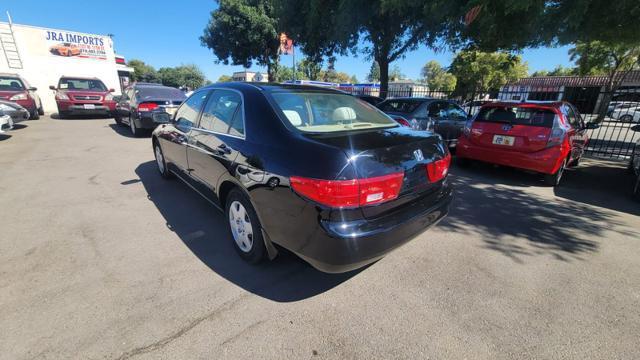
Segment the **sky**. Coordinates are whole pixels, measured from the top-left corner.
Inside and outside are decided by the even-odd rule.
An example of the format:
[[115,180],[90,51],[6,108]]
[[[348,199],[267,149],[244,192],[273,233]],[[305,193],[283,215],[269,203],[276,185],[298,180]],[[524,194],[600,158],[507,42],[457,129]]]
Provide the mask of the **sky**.
[[[113,34],[116,53],[125,56],[126,60],[139,59],[157,68],[192,63],[198,65],[204,72],[208,79],[215,81],[223,74],[230,75],[235,71],[241,71],[242,67],[214,63],[216,59],[210,50],[201,46],[199,38],[210,17],[210,13],[216,3],[212,0],[182,0],[176,3],[145,0],[125,1],[121,0],[105,1],[87,1],[69,0],[65,1],[33,0],[26,1],[7,0],[2,2],[0,18],[6,22],[6,10],[10,13],[14,23],[103,35]],[[538,70],[550,70],[558,65],[569,66],[568,47],[555,48],[525,49],[521,54],[524,60],[528,62],[530,72]],[[394,62],[392,66],[397,64],[405,75],[413,79],[419,78],[422,65],[431,60],[435,60],[448,67],[454,55],[450,52],[435,53],[433,50],[422,47],[415,51],[408,53],[404,59]],[[372,63],[363,54],[356,57],[337,57],[336,70],[355,75],[360,81],[364,81]],[[292,62],[291,56],[282,56],[281,63],[290,66]],[[266,72],[262,68],[254,66],[252,70]]]

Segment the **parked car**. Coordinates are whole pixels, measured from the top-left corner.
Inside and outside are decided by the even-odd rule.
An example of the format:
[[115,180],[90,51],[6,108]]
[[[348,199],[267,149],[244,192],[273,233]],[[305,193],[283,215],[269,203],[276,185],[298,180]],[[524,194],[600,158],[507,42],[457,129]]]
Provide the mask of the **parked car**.
[[340,91],[310,86],[274,84],[219,83],[197,90],[178,109],[171,123],[158,126],[151,135],[158,170],[163,177],[178,177],[226,214],[228,228],[236,250],[243,259],[254,263],[265,257],[273,258],[277,253],[274,243],[295,253],[318,269],[327,272],[343,272],[358,268],[375,261],[438,222],[448,213],[452,192],[447,176],[451,157],[440,137],[428,132],[416,132],[401,126],[371,107]]
[[630,92],[624,92],[614,95],[608,105],[607,114],[611,114],[616,108],[622,105],[640,105],[640,92],[628,91]]
[[386,113],[403,126],[410,127],[416,130],[425,130],[434,131],[441,135],[447,145],[451,148],[456,147],[458,139],[469,116],[463,109],[452,101],[427,98],[395,98],[393,99],[388,99],[379,104],[377,107]]
[[598,127],[591,123],[586,124],[574,106],[566,102],[508,102],[504,101],[484,105],[477,116],[468,122],[459,141],[457,155],[462,166],[470,160],[477,160],[529,170],[544,174],[546,183],[553,186],[559,186],[565,167],[577,165],[588,142],[586,130]]
[[126,122],[134,136],[138,136],[145,130],[153,130],[158,124],[167,122],[168,117],[158,115],[164,113],[173,115],[179,106],[186,98],[184,92],[178,89],[157,84],[149,83],[138,83],[126,88],[116,105],[116,110],[114,115],[116,123],[122,125]]
[[629,122],[627,123],[636,122],[640,122],[640,103],[630,103],[616,106],[609,116],[612,118],[618,120],[622,122]]
[[475,100],[467,102],[462,106],[471,116],[475,116],[479,111],[482,106],[489,103],[497,101],[496,99],[486,99],[484,100]]
[[4,73],[0,73],[0,100],[7,100],[16,103],[29,111],[30,117],[32,119],[38,119],[40,115],[44,115],[42,103],[36,92],[37,88],[30,86],[27,81],[17,74]]
[[[635,144],[628,168],[630,173],[634,176],[634,182],[632,194],[636,200],[640,201],[640,138]],[[636,125],[631,128],[631,130],[636,132],[640,132],[640,125]]]
[[50,47],[50,52],[55,55],[70,57],[71,56],[76,56],[80,55],[81,51],[79,47],[75,44],[69,43],[61,43]]
[[14,124],[20,122],[24,120],[29,119],[30,115],[26,109],[19,105],[15,103],[7,101],[0,100],[0,133],[3,133],[4,128],[12,129]]
[[97,78],[71,77],[64,76],[60,78],[57,86],[51,85],[50,89],[55,90],[55,96],[59,117],[64,118],[73,115],[112,115],[115,110],[115,103],[112,93],[116,90],[107,88],[101,80]]
[[359,94],[360,95],[354,95],[358,98],[374,106],[376,106],[383,101],[383,99],[379,97],[376,96]]

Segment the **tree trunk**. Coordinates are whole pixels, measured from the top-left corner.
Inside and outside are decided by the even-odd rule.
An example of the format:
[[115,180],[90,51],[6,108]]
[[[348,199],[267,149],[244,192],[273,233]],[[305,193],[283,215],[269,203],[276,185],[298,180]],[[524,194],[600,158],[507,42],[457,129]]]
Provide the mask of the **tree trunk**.
[[389,90],[389,63],[387,59],[379,58],[375,60],[378,62],[380,70],[380,97],[384,99],[388,97],[389,93],[388,88]]

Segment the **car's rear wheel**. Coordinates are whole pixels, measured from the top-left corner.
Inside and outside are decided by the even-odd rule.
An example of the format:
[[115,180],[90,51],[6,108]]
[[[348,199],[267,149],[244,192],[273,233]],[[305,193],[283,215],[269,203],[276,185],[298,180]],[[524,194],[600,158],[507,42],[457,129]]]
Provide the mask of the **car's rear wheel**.
[[627,123],[629,123],[633,122],[633,116],[628,114],[627,114],[620,117],[620,121]]
[[562,163],[559,169],[553,174],[545,174],[544,180],[547,185],[555,187],[559,185],[562,179],[562,177],[566,168],[567,163],[567,159],[565,159]]
[[254,264],[263,260],[266,256],[266,250],[261,230],[261,226],[256,213],[252,205],[247,196],[237,189],[233,189],[229,194],[226,201],[226,213],[229,226],[229,230],[234,241],[234,246],[239,255],[246,261]]
[[167,179],[171,178],[171,174],[168,170],[165,158],[164,157],[162,150],[158,142],[154,140],[154,153],[158,170],[163,178]]

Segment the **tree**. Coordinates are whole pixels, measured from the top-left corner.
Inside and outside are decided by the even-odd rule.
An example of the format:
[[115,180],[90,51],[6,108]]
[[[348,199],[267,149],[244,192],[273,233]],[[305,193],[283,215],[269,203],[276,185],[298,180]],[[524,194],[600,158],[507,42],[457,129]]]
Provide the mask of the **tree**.
[[402,72],[399,66],[398,65],[394,65],[389,74],[389,80],[392,81],[404,80],[406,79],[406,75],[402,73]]
[[578,74],[578,72],[576,68],[565,67],[561,65],[557,65],[554,69],[550,71],[544,70],[539,70],[532,73],[530,77],[553,76],[574,76]]
[[[279,82],[283,82],[289,80],[294,80],[293,71],[293,67],[284,66],[280,65],[278,68],[274,77],[274,81]],[[303,80],[307,79],[304,72],[300,71],[299,68],[296,68],[296,73],[295,80]]]
[[217,82],[219,83],[224,82],[229,82],[233,81],[233,78],[230,76],[226,75],[222,75],[218,78]]
[[286,28],[301,45],[305,53],[315,56],[329,56],[346,52],[361,53],[368,59],[375,60],[380,68],[380,93],[385,97],[388,89],[389,66],[392,62],[405,56],[407,52],[415,49],[420,45],[434,46],[440,33],[446,28],[448,15],[449,1],[443,0],[419,1],[359,0],[280,0],[284,12],[279,19],[286,19]]
[[359,81],[356,75],[354,75],[356,74],[352,75],[350,79],[350,83],[355,84],[359,83]]
[[380,80],[380,68],[377,62],[375,61],[374,61],[371,66],[369,73],[367,76],[367,81],[372,82],[379,82]]
[[278,49],[279,45],[278,30],[278,21],[275,16],[273,0],[218,0],[218,8],[211,12],[210,19],[200,39],[202,45],[212,50],[220,63],[226,64],[241,65],[247,68],[251,67],[254,62],[267,68],[269,80],[273,81],[278,67]]
[[162,84],[168,86],[179,88],[186,87],[190,89],[195,89],[204,85],[205,77],[201,70],[195,64],[190,64],[188,65],[183,65],[176,67],[163,67],[158,70],[158,75]]
[[133,59],[128,62],[128,66],[133,68],[134,71],[131,77],[131,81],[154,82],[158,81],[158,76],[156,70],[151,66],[140,60]]
[[450,67],[450,71],[457,79],[456,92],[460,94],[472,93],[485,93],[498,90],[507,83],[528,75],[528,66],[526,62],[523,63],[520,56],[502,52],[496,52],[490,53],[471,50],[459,52],[455,57]]
[[427,84],[430,90],[434,90],[450,92],[454,90],[456,86],[457,79],[454,75],[448,72],[436,61],[432,60],[425,64],[425,65],[422,69],[421,74],[423,78],[422,81]]
[[304,79],[313,80],[320,80],[320,75],[322,71],[322,62],[316,61],[309,57],[306,57],[298,63],[297,67],[300,72],[304,74]]
[[577,68],[580,75],[604,75],[608,78],[605,87],[605,93],[601,102],[600,110],[596,121],[601,122],[606,115],[607,106],[611,98],[620,86],[629,73],[633,70],[640,69],[640,41],[633,45],[604,43],[599,41],[594,41],[590,42],[578,42],[569,52],[571,60],[577,64]]

